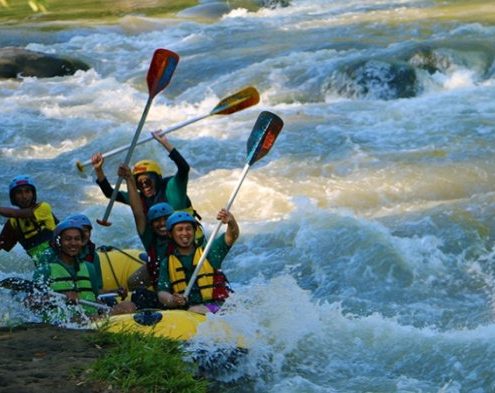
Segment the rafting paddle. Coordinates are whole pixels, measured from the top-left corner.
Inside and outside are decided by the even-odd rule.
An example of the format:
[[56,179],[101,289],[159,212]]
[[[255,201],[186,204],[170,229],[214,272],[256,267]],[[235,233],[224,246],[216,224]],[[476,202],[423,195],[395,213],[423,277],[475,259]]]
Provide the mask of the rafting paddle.
[[[264,111],[260,113],[248,139],[247,144],[247,161],[243,169],[241,176],[237,185],[230,197],[225,208],[228,211],[231,207],[236,196],[252,164],[259,160],[269,152],[275,141],[283,126],[283,121],[276,115],[268,111]],[[196,267],[186,288],[184,295],[187,299],[196,280],[198,274],[204,262],[216,236],[222,225],[221,220],[211,234]]]
[[[39,291],[43,294],[68,299],[64,294],[52,291],[47,290],[37,285],[33,282],[26,279],[15,277],[10,277],[0,281],[0,287],[14,291],[18,291],[29,292]],[[110,307],[99,303],[86,300],[80,298],[78,301],[79,304],[87,305],[99,309],[103,310],[107,312],[110,311]]]
[[[260,99],[258,91],[253,87],[247,87],[221,100],[209,113],[195,117],[173,125],[166,129],[159,132],[159,136],[162,136],[213,115],[228,115],[256,105]],[[103,158],[111,157],[130,148],[131,145],[126,145],[114,149],[102,154]],[[87,160],[82,163],[78,161],[76,165],[80,172],[83,172],[85,167],[91,164],[91,160]],[[141,145],[153,139],[153,136],[148,136],[137,141],[135,145]]]
[[[147,102],[124,161],[123,165],[128,166],[135,147],[149,111],[153,98],[168,85],[174,72],[179,60],[179,56],[175,53],[166,49],[157,49],[154,53],[147,75],[147,83],[149,95]],[[106,226],[112,225],[108,220],[112,208],[115,201],[122,182],[123,178],[119,176],[107,207],[103,218],[96,221],[101,225]]]

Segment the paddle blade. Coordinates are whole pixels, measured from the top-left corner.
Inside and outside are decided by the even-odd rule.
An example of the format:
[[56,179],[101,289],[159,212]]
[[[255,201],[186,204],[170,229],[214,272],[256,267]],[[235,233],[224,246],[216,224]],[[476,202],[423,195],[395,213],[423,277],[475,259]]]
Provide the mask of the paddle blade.
[[254,87],[250,86],[250,87],[245,88],[236,93],[221,100],[216,106],[210,113],[213,114],[219,114],[226,115],[240,111],[247,108],[255,105],[259,102],[260,98],[258,91]]
[[33,282],[28,280],[16,277],[10,277],[0,281],[0,287],[3,288],[10,290],[16,291],[20,291],[31,292],[34,290],[35,286]]
[[247,143],[248,163],[250,165],[259,160],[269,152],[275,141],[283,126],[283,122],[281,118],[270,112],[264,111],[260,113],[248,139]]
[[154,53],[147,75],[147,82],[149,94],[151,98],[155,97],[158,93],[164,89],[169,83],[175,70],[179,60],[179,56],[175,53],[166,49],[157,49]]

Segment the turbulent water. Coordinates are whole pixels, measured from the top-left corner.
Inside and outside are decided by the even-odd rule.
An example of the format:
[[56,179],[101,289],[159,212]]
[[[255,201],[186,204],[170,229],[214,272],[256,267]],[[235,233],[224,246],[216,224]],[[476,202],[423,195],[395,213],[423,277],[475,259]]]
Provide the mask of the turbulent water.
[[[246,160],[246,142],[259,111],[270,110],[284,119],[285,127],[269,154],[251,168],[232,209],[240,224],[241,236],[223,265],[236,291],[223,313],[202,327],[200,337],[211,337],[216,319],[226,319],[246,337],[251,349],[235,369],[216,377],[225,392],[495,392],[494,249],[495,84],[494,7],[491,1],[375,0],[293,0],[288,7],[267,7],[252,11],[215,3],[208,14],[204,6],[181,12],[177,18],[165,19],[127,15],[115,25],[66,27],[62,30],[37,32],[37,25],[11,27],[2,34],[5,44],[83,59],[92,69],[65,78],[0,80],[0,127],[1,205],[9,206],[7,183],[15,174],[31,174],[37,183],[39,199],[49,201],[60,218],[72,212],[83,212],[93,219],[102,218],[107,202],[96,187],[90,167],[85,178],[79,176],[74,162],[87,160],[95,151],[106,151],[130,142],[147,99],[145,77],[153,51],[161,46],[179,53],[181,60],[169,87],[154,100],[143,134],[209,112],[222,98],[250,84],[260,90],[261,102],[256,107],[228,116],[214,116],[170,134],[170,139],[192,166],[188,191],[208,230],[213,229],[215,212],[224,205],[238,180]],[[117,204],[111,213],[112,228],[95,227],[94,242],[124,247],[140,247],[129,208]],[[33,266],[20,247],[0,256],[0,278],[14,273],[28,276]],[[163,149],[154,141],[137,148],[132,161],[148,157],[158,160],[168,175],[175,171]],[[1,306],[2,325],[30,317],[11,299]],[[115,182],[117,165],[125,156],[115,156],[104,163],[109,178]]]

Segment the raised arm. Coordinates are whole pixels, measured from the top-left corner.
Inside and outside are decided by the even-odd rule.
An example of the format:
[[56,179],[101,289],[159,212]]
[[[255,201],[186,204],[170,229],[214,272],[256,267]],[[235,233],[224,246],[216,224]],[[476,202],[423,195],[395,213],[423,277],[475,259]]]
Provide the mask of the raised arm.
[[120,165],[118,171],[118,175],[126,181],[129,201],[133,214],[137,231],[141,236],[144,232],[146,227],[146,217],[144,213],[140,197],[137,188],[136,184],[135,179],[129,167],[125,165]]
[[159,132],[160,131],[156,131],[151,133],[154,139],[156,140],[168,151],[170,159],[176,164],[177,168],[177,172],[176,176],[187,179],[189,173],[190,167],[186,160],[182,156],[168,140],[165,135],[160,137]]
[[[100,152],[94,154],[91,158],[92,165],[94,169],[97,178],[96,182],[105,196],[110,199],[113,193],[113,188],[110,184],[104,173],[103,168],[104,158]],[[123,203],[127,203],[127,200],[120,190],[115,201]]]
[[225,209],[221,209],[217,215],[217,219],[221,221],[225,224],[227,224],[227,227],[225,235],[225,241],[228,246],[232,246],[239,236],[240,230],[239,232],[239,227],[232,213],[231,213]]
[[99,152],[96,153],[91,156],[91,162],[99,183],[105,181],[106,177],[103,170],[104,159],[102,154]]

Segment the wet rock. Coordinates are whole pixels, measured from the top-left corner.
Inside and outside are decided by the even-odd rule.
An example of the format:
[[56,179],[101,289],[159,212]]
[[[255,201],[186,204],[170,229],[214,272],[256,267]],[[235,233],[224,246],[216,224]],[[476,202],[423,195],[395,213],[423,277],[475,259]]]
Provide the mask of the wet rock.
[[44,78],[48,78],[58,76],[72,75],[79,70],[88,70],[90,67],[85,63],[76,59],[64,58],[49,54],[13,47],[0,48],[0,78],[16,78],[19,76]]
[[258,0],[257,2],[260,6],[273,9],[279,7],[288,7],[290,4],[290,0]]
[[352,97],[367,97],[375,99],[379,99],[388,100],[400,98],[409,98],[417,95],[417,77],[414,67],[408,64],[402,63],[390,63],[385,61],[375,60],[369,60],[351,66],[347,66],[337,77],[333,77],[331,82],[329,88],[337,90],[339,94]]
[[433,74],[438,71],[445,70],[451,66],[451,61],[447,56],[443,56],[430,48],[423,48],[418,51],[410,58],[409,62],[412,66],[426,70],[429,74]]

